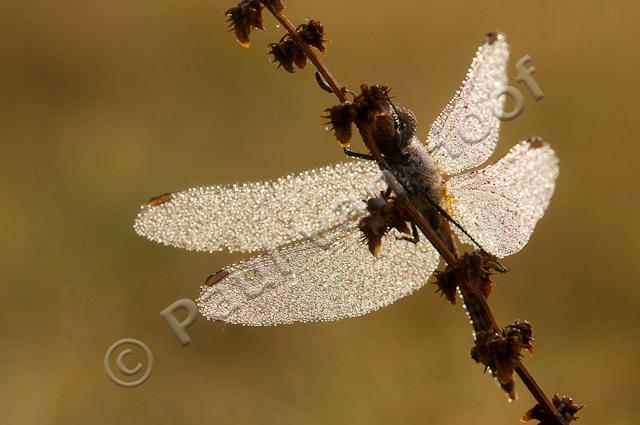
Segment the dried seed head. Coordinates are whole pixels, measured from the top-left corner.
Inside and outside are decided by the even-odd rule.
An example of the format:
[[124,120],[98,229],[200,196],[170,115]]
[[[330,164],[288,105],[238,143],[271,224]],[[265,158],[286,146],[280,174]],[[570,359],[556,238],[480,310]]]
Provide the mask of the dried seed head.
[[388,97],[384,96],[377,86],[368,87],[370,86],[361,86],[362,93],[355,98],[354,102],[357,106],[359,112],[358,121],[362,124],[370,126],[374,131],[375,137],[375,131],[379,128],[389,129],[385,137],[390,137],[394,135],[396,125],[395,118],[391,104]]
[[485,365],[485,370],[489,370],[512,400],[516,398],[514,380],[515,362],[519,357],[519,350],[512,340],[503,334],[492,331],[480,331],[476,333],[476,339],[475,344],[471,351],[471,357],[477,362]]
[[348,101],[338,105],[334,106],[325,110],[324,118],[328,119],[335,137],[343,148],[347,148],[349,146],[352,135],[352,125],[356,117],[357,111],[353,103]]
[[294,40],[287,37],[284,37],[280,42],[269,44],[270,51],[269,52],[272,56],[274,62],[278,64],[278,68],[282,67],[286,70],[291,73],[295,72],[294,65],[301,69],[305,67],[308,61],[308,60],[302,49],[297,44]]
[[365,126],[371,129],[371,135],[382,153],[386,156],[398,153],[399,149],[408,145],[415,134],[417,121],[414,114],[408,109],[395,106],[390,100],[388,87],[380,85],[362,85],[360,95],[355,98],[354,103],[359,111],[356,122],[359,126]]
[[380,85],[369,86],[364,83],[361,87],[361,93],[351,102],[346,102],[341,105],[330,108],[325,111],[333,127],[337,139],[343,147],[347,147],[351,137],[351,123],[360,126],[365,126],[371,130],[371,135],[384,154],[391,143],[396,143],[398,135],[398,118],[388,96],[388,88]]
[[[278,63],[278,68],[282,67],[292,74],[295,70],[294,65],[302,70],[307,65],[308,59],[302,47],[288,34],[285,34],[278,43],[273,43],[269,44],[271,54],[274,62]],[[296,31],[305,42],[321,51],[325,51],[324,42],[324,30],[322,24],[318,21],[311,20],[310,22],[299,26]]]
[[362,84],[360,87],[362,93],[356,97],[354,101],[359,112],[359,119],[364,124],[373,125],[376,117],[380,115],[388,115],[393,125],[392,106],[388,95],[389,90],[386,86],[378,85],[374,85],[370,86],[366,84]]
[[252,29],[255,28],[263,29],[262,16],[262,4],[257,0],[244,0],[236,6],[227,10],[225,15],[229,24],[229,29],[234,32],[237,40],[243,47],[249,47],[250,43],[250,39],[249,36]]
[[456,301],[456,294],[457,288],[462,279],[465,278],[463,269],[457,267],[458,263],[458,262],[450,264],[443,271],[437,271],[434,273],[435,281],[433,282],[437,287],[437,292],[444,296],[450,303],[455,305]]
[[324,38],[324,27],[319,21],[315,20],[310,20],[308,23],[298,26],[297,31],[303,40],[308,44],[316,48],[321,52],[325,52],[326,49],[324,44],[326,41]]
[[[402,109],[404,114],[396,113],[396,109],[389,99],[389,90],[386,86],[376,85],[371,86],[363,84],[359,95],[355,97],[348,111],[349,123],[354,123],[359,127],[366,127],[382,153],[386,155],[397,151],[398,146],[403,143],[404,139],[401,129],[410,128],[415,121],[411,119],[412,115],[410,111]],[[338,136],[336,131],[336,136],[343,147],[346,140]],[[407,120],[406,126],[401,122],[402,118]],[[327,110],[339,111],[335,107]],[[347,133],[351,137],[350,128]],[[352,115],[355,110],[355,116]]]
[[472,270],[474,274],[478,279],[480,289],[485,298],[488,298],[491,292],[493,285],[491,279],[491,277],[499,267],[496,257],[491,255],[475,253],[473,265],[474,267]]
[[[569,423],[576,421],[578,418],[576,415],[584,406],[575,405],[571,397],[565,396],[561,397],[557,394],[555,394],[552,400],[553,404],[564,419]],[[539,421],[538,425],[552,425],[557,422],[553,416],[542,406],[540,404],[536,404],[535,406],[525,413],[521,420],[523,421],[535,420]]]
[[455,263],[448,264],[445,270],[436,272],[434,284],[438,286],[438,292],[442,293],[451,304],[455,304],[456,300],[456,290],[461,281],[468,280],[475,282],[486,299],[489,296],[492,288],[491,277],[496,269],[497,265],[494,257],[485,255],[477,252],[463,254]]
[[372,198],[366,201],[369,214],[361,219],[359,223],[359,228],[364,235],[363,240],[367,242],[370,252],[376,257],[379,253],[382,239],[393,227],[402,233],[408,234],[410,233],[405,213],[396,201],[395,197],[386,198],[382,193],[380,197]]
[[511,399],[515,399],[515,388],[513,376],[516,364],[520,357],[523,348],[531,352],[533,347],[532,328],[528,322],[524,321],[516,321],[515,323],[508,326],[500,333],[491,330],[479,331],[476,334],[475,344],[471,351],[471,357],[477,362],[485,365],[485,370],[490,369],[493,376],[494,376]]
[[531,324],[527,321],[518,320],[512,324],[508,325],[505,329],[505,334],[517,339],[517,341],[521,348],[527,351],[531,354],[533,354],[534,344],[535,340],[533,338],[533,330]]

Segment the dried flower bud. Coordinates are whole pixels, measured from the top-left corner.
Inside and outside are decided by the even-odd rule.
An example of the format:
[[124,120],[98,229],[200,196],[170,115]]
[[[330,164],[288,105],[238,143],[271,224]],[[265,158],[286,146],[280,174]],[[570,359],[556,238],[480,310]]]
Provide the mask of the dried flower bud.
[[496,269],[497,265],[495,261],[495,257],[485,255],[477,252],[463,254],[455,263],[447,265],[446,269],[435,273],[435,283],[438,287],[438,292],[441,292],[451,304],[455,304],[456,300],[456,290],[461,281],[471,278],[476,281],[482,294],[487,298],[490,294],[492,286],[491,277]]
[[334,106],[325,110],[325,114],[322,118],[327,118],[336,138],[342,147],[346,148],[349,146],[352,135],[352,125],[355,119],[357,112],[353,103],[349,101],[347,101],[339,105]]
[[360,87],[361,91],[360,98],[371,102],[378,102],[385,103],[389,101],[389,94],[390,90],[387,86],[375,84],[370,86],[366,84],[362,84]]
[[[555,394],[552,401],[554,405],[562,417],[569,423],[577,420],[579,418],[575,415],[585,406],[577,406],[570,397],[566,396],[561,397],[557,394]],[[537,404],[525,414],[521,420],[523,421],[538,420],[540,425],[552,425],[558,422],[554,418],[541,404]]]
[[505,335],[510,335],[517,338],[521,348],[527,351],[531,354],[533,354],[534,344],[535,341],[532,336],[533,334],[533,330],[531,324],[527,321],[518,320],[512,324],[508,325],[505,329]]
[[505,335],[491,331],[481,331],[476,333],[476,339],[475,344],[471,351],[471,357],[477,362],[485,365],[485,371],[489,370],[512,400],[516,398],[514,381],[513,376],[515,368],[515,362],[519,357],[519,351]]
[[363,240],[367,241],[370,252],[376,257],[379,253],[382,239],[393,227],[402,233],[408,234],[410,233],[405,214],[393,197],[386,198],[382,193],[381,196],[367,200],[367,209],[369,214],[360,220],[359,224],[359,228],[364,235]]
[[[292,74],[295,70],[294,65],[302,70],[308,63],[308,59],[302,47],[288,34],[285,34],[278,43],[272,43],[269,45],[271,54],[274,62],[278,63],[278,68],[282,67]],[[296,30],[302,39],[308,44],[315,47],[320,51],[324,51],[324,30],[322,24],[318,21],[313,20],[308,23],[300,25]]]
[[449,264],[443,271],[437,271],[434,273],[435,281],[433,282],[437,287],[436,293],[437,291],[446,298],[451,304],[456,305],[456,294],[457,288],[462,279],[467,277],[459,274],[464,271],[457,267],[458,262],[455,263]]
[[515,388],[513,376],[516,364],[521,356],[521,351],[525,349],[531,352],[533,342],[531,325],[525,321],[517,321],[513,324],[508,326],[500,333],[491,330],[477,331],[475,344],[471,351],[471,357],[477,362],[485,365],[485,370],[489,369],[494,376],[511,399],[515,399]]
[[[405,108],[394,106],[389,97],[389,90],[386,86],[378,85],[368,85],[364,84],[360,86],[361,92],[353,101],[349,111],[349,123],[354,122],[360,130],[366,129],[383,155],[392,155],[398,152],[398,148],[406,146],[415,134],[416,120],[412,112]],[[346,142],[350,139],[351,135],[349,126],[343,126],[348,129],[347,138],[341,137],[336,133],[338,140],[344,147]],[[330,114],[332,110],[338,119],[344,116],[337,113],[341,110],[334,108],[327,110]],[[355,110],[355,119],[350,113]],[[334,124],[334,128],[342,128]]]
[[322,24],[318,21],[314,20],[310,20],[308,23],[298,26],[297,31],[301,37],[306,43],[322,52],[326,50],[324,44],[326,40],[324,38],[324,28]]
[[262,16],[262,4],[257,0],[244,0],[236,6],[227,10],[225,13],[230,31],[234,31],[237,41],[244,47],[249,47],[250,43],[250,39],[249,36],[252,29],[255,28],[263,29]]
[[354,101],[359,112],[359,119],[365,124],[371,125],[374,124],[375,117],[379,115],[389,115],[393,124],[393,119],[392,106],[388,96],[389,89],[385,86],[379,85],[374,85],[370,86],[363,83],[360,88],[362,93],[356,97]]
[[393,105],[389,97],[389,91],[388,87],[380,85],[361,85],[361,94],[355,98],[354,102],[358,110],[358,115],[356,121],[357,126],[367,126],[371,131],[371,136],[383,155],[392,155],[408,143],[410,137],[406,137],[405,129],[408,125],[410,128],[414,124],[405,121],[411,117],[415,118],[411,112],[403,108],[397,107]]
[[491,276],[495,274],[495,271],[502,267],[497,261],[496,257],[491,255],[482,254],[482,255],[477,256],[481,259],[477,263],[478,268],[474,270],[479,279],[480,290],[485,298],[488,298],[491,293],[493,285],[492,286]]
[[361,88],[361,93],[354,100],[347,109],[337,109],[341,106],[328,109],[329,118],[335,130],[336,137],[343,147],[347,147],[351,136],[351,122],[360,126],[365,126],[371,130],[371,135],[383,153],[387,152],[387,148],[397,139],[397,118],[388,96],[388,89],[384,86],[375,85],[371,86],[363,84]]
[[299,47],[295,41],[285,36],[280,42],[269,44],[270,51],[268,52],[273,56],[273,61],[277,63],[279,68],[281,67],[291,73],[295,72],[294,65],[301,69],[305,67],[308,61],[308,60],[302,49]]

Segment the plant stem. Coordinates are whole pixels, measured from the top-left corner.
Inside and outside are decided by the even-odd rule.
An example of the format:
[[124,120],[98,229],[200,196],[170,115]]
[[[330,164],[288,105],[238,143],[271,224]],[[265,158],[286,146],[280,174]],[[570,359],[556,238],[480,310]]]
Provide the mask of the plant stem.
[[[317,54],[300,36],[291,22],[282,12],[278,11],[268,2],[263,2],[268,9],[303,50],[315,67],[331,88],[341,103],[347,100],[345,87],[341,85]],[[406,209],[413,221],[448,264],[455,263],[459,257],[450,250],[429,224],[420,211],[412,203],[403,191],[396,191],[396,196]],[[561,415],[524,365],[518,360],[516,364],[516,371],[522,381],[538,403],[546,409],[556,421],[557,425],[569,425],[562,415]],[[490,307],[478,287],[467,279],[459,284],[464,299],[473,298],[476,305],[480,306],[483,318],[497,332],[502,332]],[[382,170],[390,170],[373,138],[368,127],[364,126],[357,126],[366,146],[374,157]]]
[[341,102],[345,102],[347,98],[345,94],[345,89],[337,80],[315,52],[302,38],[298,33],[296,29],[289,19],[285,15],[280,12],[277,12],[269,2],[266,2],[266,6],[269,10],[281,24],[285,28],[288,33],[304,51],[306,55],[314,65],[318,71],[329,85],[335,94]]

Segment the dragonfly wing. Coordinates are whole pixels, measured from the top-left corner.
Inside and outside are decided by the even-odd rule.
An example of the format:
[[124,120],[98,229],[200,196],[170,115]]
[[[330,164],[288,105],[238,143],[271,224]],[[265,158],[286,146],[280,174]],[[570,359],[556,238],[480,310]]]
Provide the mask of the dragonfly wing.
[[425,242],[414,244],[405,240],[395,239],[399,234],[393,230],[385,239],[379,256],[375,257],[370,254],[355,223],[351,222],[323,233],[316,238],[302,241],[230,266],[222,272],[224,277],[211,286],[203,285],[197,304],[202,314],[209,319],[247,325],[271,325],[298,322],[325,321],[357,316],[379,309],[411,293],[424,285],[438,265],[439,255],[431,245]]
[[507,65],[509,54],[509,48],[504,34],[489,34],[484,44],[479,47],[465,79],[453,98],[447,105],[431,126],[427,140],[427,146],[443,174],[452,175],[482,164],[487,160],[494,150],[499,137],[500,121],[497,117],[502,115],[505,96],[500,94],[507,84]]
[[253,252],[283,245],[302,239],[309,234],[317,234],[365,212],[364,198],[385,188],[376,162],[357,160],[312,170],[271,181],[222,186],[198,187],[160,197],[143,206],[134,224],[137,233],[151,240],[165,244],[196,251],[218,251],[223,250]]
[[[452,177],[447,183],[447,193],[449,197],[449,212],[455,220],[489,252],[500,257],[504,257],[520,251],[527,243],[537,222],[544,214],[555,188],[555,184],[559,171],[558,160],[553,150],[539,139],[533,138],[522,142],[512,148],[508,154],[496,163],[479,170]],[[457,231],[459,237],[466,242],[470,242],[461,232]]]

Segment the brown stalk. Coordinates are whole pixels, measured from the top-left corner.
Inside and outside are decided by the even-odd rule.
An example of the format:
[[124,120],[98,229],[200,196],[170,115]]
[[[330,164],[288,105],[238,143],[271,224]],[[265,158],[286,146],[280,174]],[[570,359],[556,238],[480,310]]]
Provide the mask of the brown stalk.
[[[328,68],[312,48],[302,39],[289,19],[268,1],[264,1],[265,6],[281,24],[304,52],[341,102],[347,101],[345,86],[341,85]],[[458,259],[458,255],[450,250],[429,224],[422,214],[411,202],[403,190],[396,191],[396,195],[420,230],[449,265]],[[522,362],[519,359],[516,363],[516,372],[529,391],[538,403],[554,417],[558,425],[568,425],[568,423],[558,411]],[[498,324],[494,315],[484,296],[473,282],[463,280],[459,287],[464,299],[468,300],[473,298],[477,305],[481,306],[481,313],[486,322],[497,332],[501,332],[501,328]],[[374,157],[382,170],[390,170],[373,138],[368,127],[359,125],[358,129],[366,146]]]

